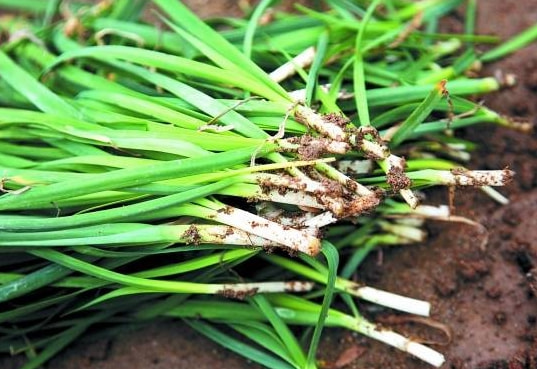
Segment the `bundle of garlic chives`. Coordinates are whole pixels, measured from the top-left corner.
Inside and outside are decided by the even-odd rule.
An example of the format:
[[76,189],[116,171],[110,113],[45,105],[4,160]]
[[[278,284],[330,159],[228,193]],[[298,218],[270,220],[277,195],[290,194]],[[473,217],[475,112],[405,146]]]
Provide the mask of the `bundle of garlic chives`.
[[[150,29],[137,19],[145,4],[121,0],[75,11],[69,21],[35,34],[45,37],[40,41],[29,31],[27,39],[15,37],[0,50],[2,100],[0,136],[11,141],[0,145],[1,171],[0,223],[1,245],[10,272],[0,274],[0,301],[37,296],[32,304],[0,312],[0,321],[34,322],[60,305],[73,314],[97,310],[95,316],[75,318],[67,330],[60,319],[45,327],[59,336],[32,342],[42,351],[27,367],[36,367],[88,327],[117,313],[129,314],[129,296],[147,300],[150,306],[142,317],[173,310],[192,292],[247,298],[250,303],[241,305],[248,321],[232,323],[232,327],[271,353],[249,346],[237,352],[271,367],[314,367],[315,347],[334,285],[337,290],[412,313],[425,314],[429,305],[336,278],[337,261],[324,249],[330,267],[303,256],[309,267],[277,256],[264,258],[272,261],[269,275],[279,275],[285,269],[310,280],[301,283],[265,280],[240,281],[225,267],[240,266],[258,254],[257,248],[285,247],[311,256],[321,251],[318,229],[346,217],[360,224],[373,224],[339,239],[339,248],[363,246],[341,272],[345,278],[376,244],[405,244],[424,237],[415,225],[392,221],[393,213],[409,213],[409,207],[384,201],[382,191],[370,189],[368,184],[398,191],[413,206],[417,206],[411,189],[433,184],[482,186],[505,184],[513,173],[454,170],[458,165],[433,158],[417,163],[412,157],[405,163],[399,156],[406,146],[419,145],[422,136],[435,131],[440,146],[448,136],[443,132],[483,121],[522,128],[493,112],[456,96],[484,93],[500,87],[495,78],[469,79],[460,77],[478,58],[472,53],[462,53],[453,67],[439,68],[462,44],[459,39],[490,42],[493,38],[455,35],[456,41],[441,42],[442,35],[424,34],[416,30],[415,21],[436,22],[438,15],[453,8],[457,2],[396,3],[393,14],[380,14],[373,5],[368,9],[338,7],[339,13],[303,10],[306,15],[256,29],[256,21],[271,1],[263,1],[246,27],[217,34],[178,2],[154,1],[172,22],[166,21],[173,32]],[[352,323],[334,323],[332,311],[326,323],[346,326],[411,352],[436,366],[442,361],[440,356],[396,334],[376,330],[372,324],[355,318]],[[278,67],[283,59],[307,52],[308,60],[290,62],[299,72],[279,84],[229,42],[243,39],[255,60],[263,60],[268,72]],[[286,325],[290,306],[302,324],[317,326],[307,358]],[[322,307],[306,300],[249,297],[257,292],[302,291],[313,288],[311,281],[318,282],[316,294],[326,293]],[[483,60],[510,52],[536,36],[530,30]],[[205,324],[190,323],[233,350],[239,344]],[[272,210],[257,213],[241,199],[271,202]],[[439,216],[437,210],[418,205],[412,212],[416,217]],[[336,168],[320,157],[333,155],[353,162]],[[414,49],[415,40],[439,41],[426,50]],[[60,294],[50,298],[38,294],[46,285]],[[169,255],[186,255],[183,262],[170,262]],[[88,297],[86,292],[103,288],[106,294]],[[158,263],[155,268],[139,265],[148,259]],[[386,45],[385,56],[376,55],[376,47]],[[42,48],[42,44],[63,54],[58,57]],[[215,300],[202,300],[201,307],[208,309]],[[48,19],[55,11],[54,1],[49,2]],[[305,86],[302,98],[290,92]],[[259,314],[271,324],[258,326]],[[429,120],[438,113],[449,120]],[[317,88],[316,82],[328,82],[327,88]],[[363,218],[380,205],[378,214]],[[161,300],[164,293],[181,293]],[[366,166],[356,164],[356,159],[367,160]],[[28,333],[43,337],[29,326]],[[311,306],[307,313],[297,307]]]

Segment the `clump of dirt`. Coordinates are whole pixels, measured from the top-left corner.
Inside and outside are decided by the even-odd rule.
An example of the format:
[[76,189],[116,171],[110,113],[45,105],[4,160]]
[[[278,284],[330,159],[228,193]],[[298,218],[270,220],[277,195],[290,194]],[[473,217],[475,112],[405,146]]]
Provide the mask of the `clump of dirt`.
[[330,147],[332,141],[325,138],[315,138],[308,135],[304,135],[299,137],[294,137],[287,139],[288,142],[294,144],[299,145],[298,149],[296,150],[299,155],[300,159],[305,160],[314,160],[319,158],[331,152]]
[[191,225],[182,235],[181,238],[184,239],[185,244],[190,244],[199,245],[201,241],[201,236],[198,229],[195,225]]
[[217,294],[221,295],[224,297],[232,299],[244,300],[245,298],[250,297],[256,294],[258,290],[258,288],[245,289],[240,289],[238,290],[236,289],[227,288],[217,292]]
[[400,190],[410,188],[412,182],[405,173],[403,168],[397,167],[393,167],[389,169],[386,177],[386,181],[390,186],[393,192],[396,193]]
[[331,113],[323,115],[323,119],[328,122],[332,124],[334,124],[342,128],[344,128],[350,123],[349,119],[339,114],[335,113]]

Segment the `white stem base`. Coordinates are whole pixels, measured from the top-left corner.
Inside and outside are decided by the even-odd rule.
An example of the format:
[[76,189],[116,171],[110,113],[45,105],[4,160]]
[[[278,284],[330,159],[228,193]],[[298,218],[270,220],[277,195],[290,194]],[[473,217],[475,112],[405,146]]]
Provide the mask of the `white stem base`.
[[321,241],[307,232],[302,231],[289,227],[285,227],[279,224],[240,209],[231,207],[226,207],[219,210],[214,213],[214,219],[222,223],[227,224],[258,236],[288,247],[294,250],[308,254],[313,256],[319,253],[321,246]]
[[352,289],[348,288],[344,289],[351,294],[364,300],[380,305],[416,315],[425,316],[429,316],[430,314],[431,306],[429,302],[415,299],[395,294],[389,292],[366,286]]
[[365,320],[360,320],[357,324],[355,323],[357,331],[369,337],[387,344],[410,354],[436,367],[440,367],[445,361],[445,357],[440,353],[428,347],[403,336],[393,331],[380,329],[374,324]]
[[302,69],[310,65],[313,61],[315,57],[316,52],[315,48],[312,46],[306,49],[296,56],[293,59],[277,68],[277,69],[270,73],[269,76],[272,80],[279,83],[280,82],[295,74],[298,68]]

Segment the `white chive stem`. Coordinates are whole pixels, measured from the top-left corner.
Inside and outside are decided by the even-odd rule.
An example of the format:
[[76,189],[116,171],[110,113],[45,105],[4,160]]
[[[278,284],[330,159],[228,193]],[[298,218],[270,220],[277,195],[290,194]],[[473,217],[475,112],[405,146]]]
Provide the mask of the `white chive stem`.
[[292,59],[279,67],[269,74],[269,77],[274,81],[279,83],[292,76],[297,72],[297,69],[303,69],[311,65],[315,57],[316,51],[312,45],[300,53]]

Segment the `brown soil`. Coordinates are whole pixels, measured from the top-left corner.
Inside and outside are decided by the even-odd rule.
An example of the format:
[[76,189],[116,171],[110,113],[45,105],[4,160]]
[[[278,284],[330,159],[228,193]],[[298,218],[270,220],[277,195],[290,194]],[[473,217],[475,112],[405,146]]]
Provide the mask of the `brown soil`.
[[230,352],[211,341],[201,338],[197,333],[187,326],[176,322],[158,322],[134,331],[126,332],[113,339],[105,339],[93,340],[89,336],[87,341],[78,342],[75,346],[68,350],[57,359],[53,361],[46,367],[52,369],[121,369],[126,368],[139,369],[180,369],[253,368],[244,359]]
[[[480,143],[469,168],[496,169],[507,167],[517,172],[514,183],[500,190],[512,200],[508,206],[500,206],[476,190],[458,190],[455,201],[456,213],[482,223],[488,230],[458,223],[434,223],[429,225],[429,242],[420,245],[384,250],[381,260],[376,254],[367,261],[360,272],[362,280],[371,285],[397,293],[431,301],[433,308],[432,319],[447,325],[453,333],[449,345],[431,345],[445,354],[448,362],[442,367],[456,369],[537,368],[537,233],[537,159],[537,141],[535,136],[487,126],[468,130],[464,136]],[[180,322],[159,322],[130,332],[126,332],[113,339],[94,339],[88,337],[73,346],[46,367],[57,369],[84,368],[168,368],[247,368],[258,367],[202,338]],[[384,345],[342,330],[327,330],[318,355],[328,368],[430,368],[429,366]],[[487,68],[481,74],[490,76],[498,71],[517,74],[518,86],[486,97],[486,105],[506,115],[528,118],[537,124],[537,43]],[[478,28],[480,33],[496,34],[506,39],[533,24],[537,19],[537,0],[490,0],[479,2]],[[361,305],[364,312],[400,332],[440,343],[446,343],[448,337],[442,331],[423,324],[406,322],[370,305]],[[203,11],[226,8],[225,3],[197,1]],[[430,192],[430,201],[447,202],[447,194],[442,190]],[[20,359],[0,360],[0,368],[15,368],[20,366]],[[455,15],[446,27],[458,29],[460,25]],[[486,248],[481,248],[485,236],[489,238]]]

